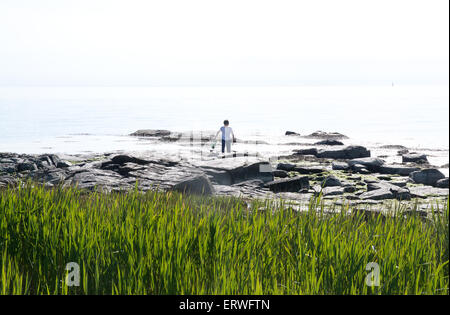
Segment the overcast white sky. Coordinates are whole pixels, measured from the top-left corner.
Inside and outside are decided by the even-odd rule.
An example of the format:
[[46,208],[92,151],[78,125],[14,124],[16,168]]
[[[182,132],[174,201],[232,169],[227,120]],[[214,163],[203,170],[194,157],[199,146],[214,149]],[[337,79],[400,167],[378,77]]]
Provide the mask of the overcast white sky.
[[266,85],[382,83],[444,84],[448,82],[449,38],[449,0],[315,0],[300,1],[270,0],[158,0],[0,0],[0,85]]

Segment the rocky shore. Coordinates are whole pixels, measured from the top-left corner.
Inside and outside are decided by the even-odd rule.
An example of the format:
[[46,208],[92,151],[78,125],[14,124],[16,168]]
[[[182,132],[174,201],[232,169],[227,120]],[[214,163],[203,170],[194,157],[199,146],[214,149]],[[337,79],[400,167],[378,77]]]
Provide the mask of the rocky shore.
[[[345,145],[342,141],[348,138],[338,133],[317,132],[303,137],[308,139],[318,139],[315,143],[300,146],[292,150],[291,154],[282,156],[263,156],[241,152],[223,156],[211,153],[208,144],[212,138],[210,134],[192,135],[162,130],[139,130],[129,136],[149,138],[159,142],[169,142],[186,148],[189,143],[189,154],[181,154],[159,153],[154,151],[142,152],[115,152],[87,155],[27,155],[12,153],[0,153],[0,187],[12,186],[29,179],[40,182],[48,186],[65,185],[76,185],[80,188],[92,190],[119,191],[132,189],[137,186],[141,190],[174,190],[188,193],[251,198],[285,199],[295,202],[306,202],[312,195],[322,194],[327,201],[339,203],[346,202],[352,204],[381,204],[385,201],[397,200],[404,201],[417,200],[425,202],[434,199],[449,198],[449,180],[436,166],[430,165],[426,155],[410,151],[400,146],[390,146],[402,159],[401,163],[389,164],[382,158],[372,156],[371,151],[363,146]],[[286,132],[286,137],[302,137],[297,132]]]

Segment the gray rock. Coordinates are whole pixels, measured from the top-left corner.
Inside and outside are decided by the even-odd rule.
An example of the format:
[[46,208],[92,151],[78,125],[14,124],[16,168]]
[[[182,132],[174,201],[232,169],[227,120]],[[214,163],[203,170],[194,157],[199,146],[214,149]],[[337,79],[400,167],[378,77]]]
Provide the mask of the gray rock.
[[449,189],[447,188],[440,188],[428,186],[414,186],[409,188],[412,198],[422,198],[424,199],[428,197],[448,197],[449,195]]
[[348,161],[348,164],[351,168],[355,165],[362,165],[367,169],[372,172],[378,172],[380,168],[384,163],[383,159],[367,157],[365,158],[358,158]]
[[348,163],[344,162],[340,162],[334,161],[332,164],[332,169],[335,170],[348,170],[349,168],[349,167]]
[[401,200],[409,200],[411,199],[411,195],[409,189],[404,187],[400,187],[396,185],[394,185],[389,182],[379,182],[377,183],[368,183],[367,186],[367,190],[368,192],[380,190],[388,190],[393,194],[394,198]]
[[265,187],[269,188],[271,191],[276,192],[298,192],[305,189],[309,189],[309,178],[306,176],[300,177],[302,176],[298,176],[298,177],[289,178],[272,181],[265,184]]
[[172,188],[172,190],[178,191],[182,193],[190,194],[205,195],[210,195],[214,193],[214,188],[211,183],[209,179],[203,175],[192,177],[175,184]]
[[286,131],[285,134],[287,136],[291,136],[292,135],[296,136],[300,136],[300,134],[292,131]]
[[413,172],[419,171],[420,169],[416,167],[399,166],[395,165],[383,165],[379,168],[378,172],[382,174],[395,174],[403,176],[408,176]]
[[384,189],[379,189],[371,191],[366,192],[360,195],[360,199],[366,200],[368,199],[373,200],[377,200],[394,199],[395,197],[393,193],[388,189],[386,189],[382,188]]
[[15,163],[1,163],[0,166],[0,174],[3,173],[9,174],[14,173],[17,171],[17,167]]
[[426,155],[425,154],[410,153],[402,155],[402,162],[405,163],[409,162],[416,163],[428,163],[428,160]]
[[445,178],[445,175],[438,170],[436,169],[424,169],[420,171],[412,172],[410,175],[411,179],[416,183],[433,186],[436,185],[437,181]]
[[369,174],[370,172],[364,165],[360,164],[354,164],[353,166],[352,164],[351,170],[358,173],[363,174]]
[[72,166],[72,163],[71,163],[67,161],[59,161],[56,166],[58,168],[66,168]]
[[318,154],[318,150],[315,148],[309,148],[305,149],[302,149],[294,150],[294,154],[299,155],[310,155],[317,156]]
[[324,169],[320,167],[300,167],[298,166],[294,168],[293,171],[298,172],[298,173],[306,175],[307,174],[317,174],[325,172],[325,169]]
[[293,171],[296,166],[295,164],[285,163],[278,163],[277,167],[276,168],[277,170],[281,170],[289,172],[289,171]]
[[[111,164],[116,164],[121,165],[127,163],[133,163],[141,165],[146,165],[150,163],[150,161],[145,160],[131,156],[127,155],[117,155],[111,158]],[[103,165],[107,164],[108,163],[103,163]]]
[[26,162],[21,163],[17,165],[17,170],[18,172],[29,171],[33,171],[38,169],[38,168],[35,163],[34,163],[30,161],[26,161]]

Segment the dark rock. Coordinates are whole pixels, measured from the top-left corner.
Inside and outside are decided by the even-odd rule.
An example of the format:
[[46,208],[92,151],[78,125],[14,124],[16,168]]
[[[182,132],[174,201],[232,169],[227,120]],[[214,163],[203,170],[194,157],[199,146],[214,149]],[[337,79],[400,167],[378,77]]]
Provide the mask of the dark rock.
[[402,162],[405,163],[409,162],[422,164],[424,163],[428,163],[428,160],[426,155],[425,154],[409,153],[410,154],[406,154],[402,155]]
[[294,150],[294,154],[299,155],[310,155],[317,156],[318,154],[318,150],[315,148],[310,148],[306,149],[302,149]]
[[336,196],[343,195],[344,193],[344,189],[343,187],[339,187],[335,186],[337,187],[324,187],[322,190],[323,196]]
[[408,149],[405,146],[401,145],[383,145],[378,148],[385,149],[399,150],[403,150]]
[[325,172],[325,169],[318,167],[301,167],[297,166],[292,170],[294,171],[304,175],[309,174],[317,174]]
[[343,188],[345,193],[353,193],[357,191],[357,188],[356,187],[352,185],[347,185],[349,186],[344,186]]
[[34,163],[30,161],[26,161],[26,162],[21,163],[17,165],[17,170],[18,172],[27,171],[33,171],[38,169],[38,168],[35,163]]
[[123,176],[128,176],[130,172],[139,171],[139,170],[143,170],[146,168],[141,165],[133,163],[126,163],[124,164],[119,166],[119,167],[117,170],[118,173]]
[[173,190],[188,194],[206,195],[210,195],[214,193],[214,189],[209,179],[203,175],[192,177],[175,184],[172,188]]
[[395,174],[403,176],[409,176],[412,172],[419,171],[420,169],[416,167],[399,166],[393,165],[383,165],[379,168],[378,172],[382,174]]
[[17,171],[17,167],[15,163],[1,163],[0,166],[0,174],[3,173],[12,174],[10,173],[15,173]]
[[302,177],[298,176],[298,177],[289,178],[272,181],[265,184],[265,187],[269,188],[271,191],[276,192],[298,192],[304,189],[309,189],[309,179],[306,175]]
[[388,190],[393,194],[394,198],[398,199],[399,200],[409,200],[411,199],[411,195],[409,189],[404,187],[400,187],[396,185],[394,185],[388,182],[381,182],[377,183],[369,183],[367,186],[367,190],[368,192],[380,190]]
[[233,180],[229,171],[223,170],[209,169],[205,169],[205,172],[212,182],[219,185],[231,185],[233,184]]
[[129,135],[132,136],[153,137],[158,137],[169,136],[171,133],[171,131],[167,130],[160,130],[147,129],[143,130],[139,130]]
[[331,146],[344,145],[344,143],[340,142],[340,141],[332,139],[324,139],[326,140],[319,141],[313,144],[318,145],[326,145]]
[[332,169],[335,170],[348,170],[349,168],[349,167],[348,163],[342,162],[336,162],[336,161],[332,163]]
[[352,171],[362,174],[369,174],[370,172],[364,165],[360,164],[356,164],[352,165]]
[[446,178],[438,180],[436,183],[436,187],[441,188],[449,188],[449,179],[447,176]]
[[340,159],[354,159],[359,158],[370,157],[370,151],[365,148],[361,146],[349,146],[342,149],[332,150],[319,150],[317,156],[317,157],[321,158]]
[[305,136],[305,138],[320,139],[348,139],[348,137],[342,134],[335,132],[329,132],[317,131],[309,135]]
[[282,170],[274,170],[272,173],[274,177],[285,178],[289,176],[287,172]]
[[3,186],[3,187],[10,186],[15,186],[17,183],[18,182],[16,178],[8,175],[2,175],[4,176],[0,176],[0,187]]
[[252,179],[260,179],[264,181],[264,182],[268,182],[273,181],[272,168],[269,162],[258,162],[248,165],[244,165],[230,170],[230,172],[233,183],[237,183],[242,181],[246,181]]
[[71,163],[67,161],[58,161],[56,167],[59,168],[66,168],[72,166],[72,163]]
[[372,172],[378,172],[380,168],[384,163],[384,161],[378,158],[373,158],[367,157],[365,158],[358,158],[348,161],[348,165],[352,168],[356,165],[361,165],[365,168]]
[[329,187],[338,186],[342,186],[342,184],[340,180],[334,176],[329,176],[323,181],[322,186],[323,187]]
[[111,160],[112,164],[117,164],[122,165],[126,163],[133,163],[141,165],[146,165],[150,163],[150,161],[147,161],[142,159],[127,155],[115,155]]
[[298,136],[300,136],[300,134],[292,131],[286,131],[285,134],[287,136],[293,135]]
[[276,168],[278,169],[276,170],[281,170],[286,171],[288,172],[293,171],[296,166],[295,164],[283,163],[279,163]]
[[413,172],[409,175],[415,183],[416,183],[433,186],[436,185],[437,181],[445,178],[445,175],[438,170],[436,169],[424,169],[424,170]]

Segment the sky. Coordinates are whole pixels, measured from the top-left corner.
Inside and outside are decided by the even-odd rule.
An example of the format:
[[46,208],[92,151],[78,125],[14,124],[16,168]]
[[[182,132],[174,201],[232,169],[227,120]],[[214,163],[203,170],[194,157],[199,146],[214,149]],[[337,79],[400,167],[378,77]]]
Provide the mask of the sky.
[[272,85],[373,84],[448,84],[449,68],[449,0],[316,0],[312,1],[264,0],[159,0],[0,0],[0,86],[75,85],[114,86],[118,85],[137,86]]

